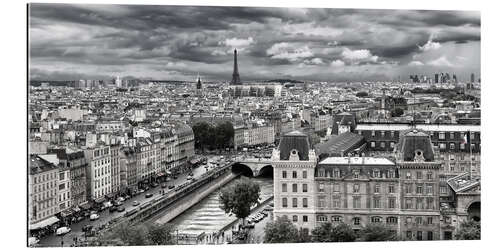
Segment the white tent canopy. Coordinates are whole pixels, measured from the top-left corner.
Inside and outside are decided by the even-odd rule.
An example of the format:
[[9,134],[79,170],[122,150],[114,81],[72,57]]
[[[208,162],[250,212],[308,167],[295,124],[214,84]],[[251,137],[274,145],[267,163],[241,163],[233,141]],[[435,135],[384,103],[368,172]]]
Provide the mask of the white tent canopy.
[[59,221],[59,219],[57,217],[53,216],[34,224],[30,224],[29,229],[32,230],[38,229],[41,228],[52,225],[53,224]]

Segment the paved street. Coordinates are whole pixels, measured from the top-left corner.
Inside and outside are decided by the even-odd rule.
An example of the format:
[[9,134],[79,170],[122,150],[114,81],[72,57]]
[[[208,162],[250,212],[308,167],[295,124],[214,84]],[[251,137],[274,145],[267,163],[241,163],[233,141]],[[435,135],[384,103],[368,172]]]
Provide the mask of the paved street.
[[[155,198],[160,196],[161,184],[155,188],[152,188],[146,192],[143,193],[124,201],[123,205],[125,208],[125,212],[114,212],[110,213],[108,209],[98,213],[100,217],[97,221],[92,221],[88,218],[82,221],[75,223],[70,226],[71,232],[61,237],[54,234],[40,239],[40,246],[47,246],[56,247],[61,246],[61,241],[64,241],[64,246],[70,246],[74,242],[72,238],[77,237],[83,240],[84,236],[81,228],[86,225],[92,225],[94,228],[107,223],[114,218],[122,217],[124,213],[134,207],[132,204],[134,201],[138,201],[142,204]],[[179,175],[177,179],[172,179],[166,183],[168,185],[174,184],[173,185],[177,186],[186,182],[187,182],[188,173],[184,173]],[[192,170],[193,172],[194,178],[198,178],[207,171],[202,165]],[[145,198],[145,194],[152,193],[154,197]],[[213,159],[215,157],[208,157],[209,159]],[[168,192],[170,190],[166,189],[164,190]]]

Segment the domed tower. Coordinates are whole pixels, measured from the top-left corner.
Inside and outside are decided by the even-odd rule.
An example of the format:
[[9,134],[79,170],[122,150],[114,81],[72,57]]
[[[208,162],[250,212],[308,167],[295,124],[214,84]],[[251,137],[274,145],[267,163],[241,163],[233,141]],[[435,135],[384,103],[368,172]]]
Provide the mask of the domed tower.
[[437,158],[432,145],[430,136],[423,131],[414,129],[409,131],[403,132],[395,149],[396,158],[399,174],[401,210],[400,216],[401,222],[401,234],[404,240],[439,240],[440,236],[439,225],[440,220],[439,199],[439,173],[441,162]]
[[307,134],[297,131],[293,131],[282,135],[278,148],[273,150],[273,154],[271,160],[273,168],[274,178],[274,219],[281,216],[287,216],[299,229],[311,231],[315,226],[315,219],[314,215],[315,203],[315,193],[314,176],[317,159],[315,152],[311,147]]

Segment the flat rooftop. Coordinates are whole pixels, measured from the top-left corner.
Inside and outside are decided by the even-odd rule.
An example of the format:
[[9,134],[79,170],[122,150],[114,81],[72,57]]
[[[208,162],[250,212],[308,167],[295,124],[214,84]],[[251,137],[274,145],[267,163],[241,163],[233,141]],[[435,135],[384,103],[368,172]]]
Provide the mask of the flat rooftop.
[[[461,132],[465,132],[469,131],[474,132],[480,132],[480,125],[463,125],[453,124],[449,125],[441,124],[415,124],[416,129],[421,129],[425,131],[447,132],[448,131]],[[413,127],[409,124],[379,124],[376,123],[372,124],[359,124],[356,126],[356,130],[378,130],[389,131],[393,130],[395,131],[408,130]]]
[[318,164],[325,165],[329,164],[334,165],[386,165],[395,165],[395,163],[388,159],[387,158],[369,157],[327,157]]

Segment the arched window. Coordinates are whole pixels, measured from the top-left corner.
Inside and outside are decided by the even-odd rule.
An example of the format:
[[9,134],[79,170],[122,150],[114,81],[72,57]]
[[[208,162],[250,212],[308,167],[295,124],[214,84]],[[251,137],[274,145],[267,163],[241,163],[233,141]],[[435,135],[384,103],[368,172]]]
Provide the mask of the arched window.
[[382,217],[377,216],[373,216],[372,218],[371,216],[371,222],[374,223],[381,223],[382,221]]
[[398,220],[398,218],[396,217],[394,217],[390,216],[392,217],[387,217],[386,221],[388,225],[389,224],[397,224]]

